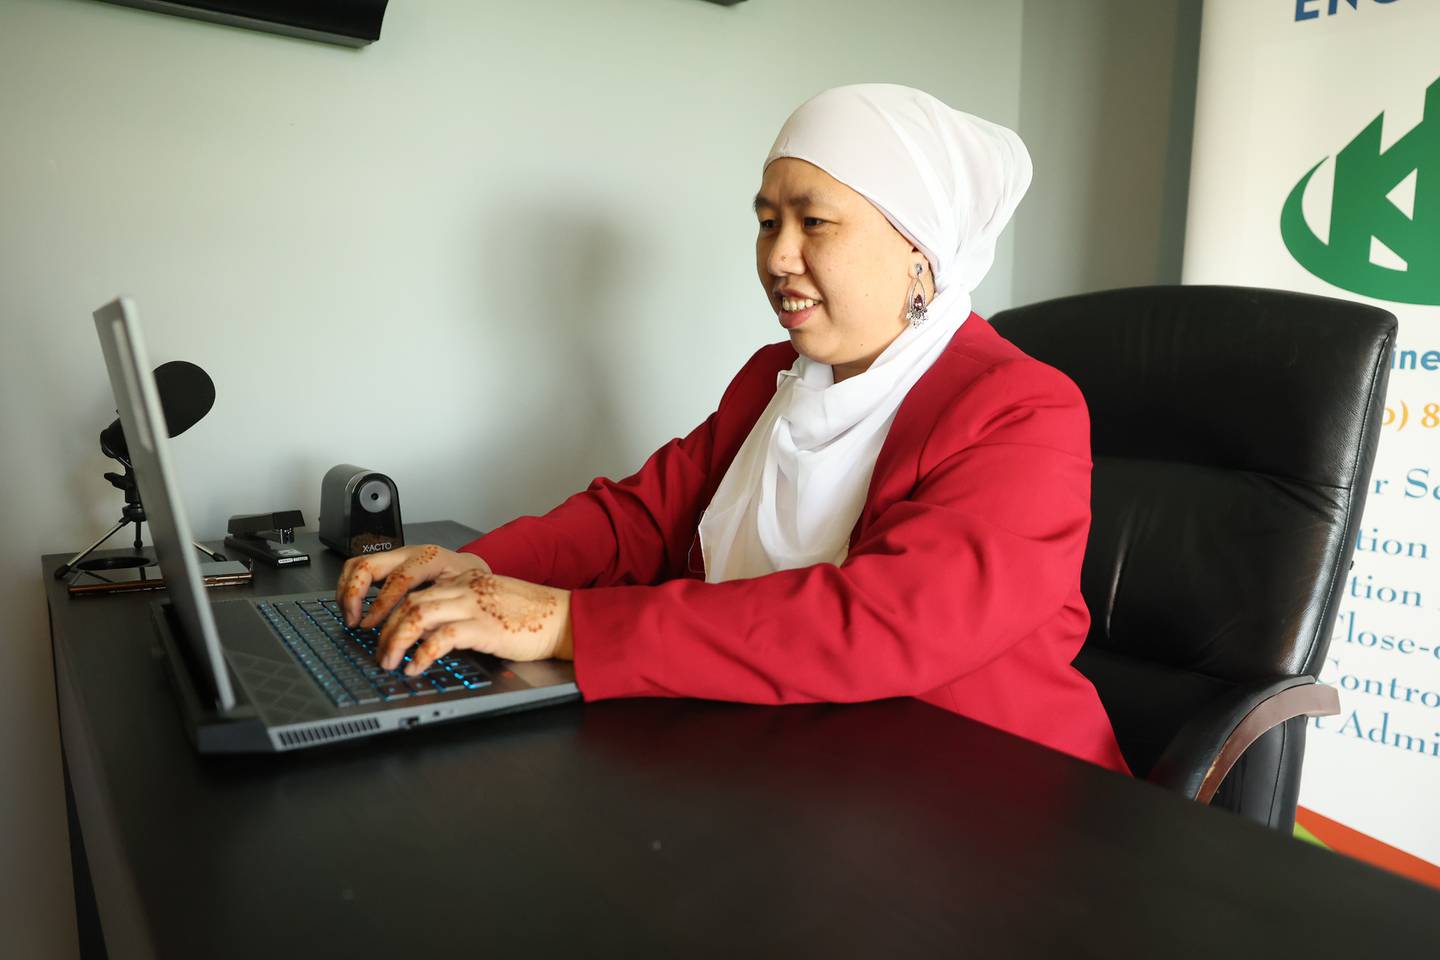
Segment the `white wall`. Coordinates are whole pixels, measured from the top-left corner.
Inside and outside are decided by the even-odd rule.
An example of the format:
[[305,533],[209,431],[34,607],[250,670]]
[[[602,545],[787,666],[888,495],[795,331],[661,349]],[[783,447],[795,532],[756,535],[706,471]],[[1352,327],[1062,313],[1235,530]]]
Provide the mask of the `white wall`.
[[[9,684],[0,702],[0,927],[14,956],[72,956],[74,931],[48,642],[38,555],[79,549],[118,519],[120,496],[105,483],[96,436],[114,413],[89,313],[120,292],[137,299],[155,363],[181,358],[202,364],[218,383],[215,410],[173,446],[196,533],[218,537],[229,514],[299,506],[313,524],[323,470],[349,460],[393,475],[408,519],[456,518],[482,528],[549,507],[599,474],[626,474],[654,447],[703,419],[738,366],[761,344],[783,339],[754,273],[752,196],[765,152],[789,111],[815,92],[840,83],[886,81],[922,87],[955,106],[1021,129],[1037,158],[1037,184],[975,300],[985,314],[1027,298],[1011,292],[1090,282],[1096,265],[1043,239],[1053,230],[1080,237],[1106,210],[1063,205],[1069,168],[1048,162],[1046,139],[1068,109],[1093,109],[1107,91],[1040,68],[1025,49],[1025,113],[1022,109],[1022,32],[1054,57],[1057,26],[1018,0],[755,0],[728,8],[692,0],[409,0],[391,5],[381,42],[359,52],[81,0],[0,0],[0,443],[8,486],[0,562]],[[1074,62],[1091,64],[1115,19],[1080,34]],[[1152,176],[1135,201],[1142,211],[1165,204]],[[1140,21],[1164,45],[1175,20]],[[1105,114],[1115,131],[1129,129],[1124,113]],[[1132,142],[1167,136],[1146,125]]]

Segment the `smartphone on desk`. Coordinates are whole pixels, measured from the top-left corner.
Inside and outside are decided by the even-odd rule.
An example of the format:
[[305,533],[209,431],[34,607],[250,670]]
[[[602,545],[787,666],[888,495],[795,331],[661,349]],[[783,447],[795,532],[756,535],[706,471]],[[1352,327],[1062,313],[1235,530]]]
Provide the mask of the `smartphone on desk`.
[[[131,562],[122,566],[89,566],[77,569],[68,576],[67,590],[70,595],[90,595],[164,589],[166,584],[159,566],[153,562],[141,564],[133,562],[140,558],[125,558]],[[205,587],[237,585],[252,582],[253,568],[246,560],[206,561],[199,565]]]

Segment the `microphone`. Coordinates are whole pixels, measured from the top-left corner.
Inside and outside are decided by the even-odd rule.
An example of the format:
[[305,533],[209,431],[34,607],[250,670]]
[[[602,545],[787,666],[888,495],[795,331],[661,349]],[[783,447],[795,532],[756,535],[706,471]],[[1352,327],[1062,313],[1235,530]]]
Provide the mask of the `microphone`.
[[[179,436],[204,417],[213,405],[216,394],[213,382],[202,368],[186,361],[177,360],[161,364],[153,372],[169,437]],[[129,463],[129,454],[121,422],[118,417],[100,433],[100,445],[104,455]]]

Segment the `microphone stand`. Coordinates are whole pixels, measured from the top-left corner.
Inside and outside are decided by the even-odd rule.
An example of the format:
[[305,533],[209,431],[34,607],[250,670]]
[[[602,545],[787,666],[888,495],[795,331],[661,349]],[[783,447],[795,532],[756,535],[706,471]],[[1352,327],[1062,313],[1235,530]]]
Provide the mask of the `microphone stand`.
[[[129,561],[111,566],[147,566],[154,565],[148,556],[143,553],[142,526],[146,518],[132,466],[126,459],[116,456],[125,469],[123,475],[108,471],[103,475],[110,483],[125,494],[125,505],[122,509],[121,519],[107,532],[56,570],[54,576],[58,581],[77,567],[81,561],[116,533],[130,523],[135,523],[134,544],[135,556],[115,560]],[[225,555],[211,551],[199,543],[192,540],[193,546],[212,560],[223,561],[227,559]]]

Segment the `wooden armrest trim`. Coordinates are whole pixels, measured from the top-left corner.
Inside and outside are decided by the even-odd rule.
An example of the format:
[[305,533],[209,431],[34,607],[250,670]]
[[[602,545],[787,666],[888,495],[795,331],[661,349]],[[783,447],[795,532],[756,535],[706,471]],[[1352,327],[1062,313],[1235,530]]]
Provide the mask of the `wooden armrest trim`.
[[1331,716],[1340,713],[1338,690],[1326,684],[1307,683],[1286,689],[1263,701],[1244,717],[1222,745],[1203,780],[1196,797],[1198,802],[1208,805],[1231,768],[1251,745],[1261,736],[1276,726],[1298,716]]

